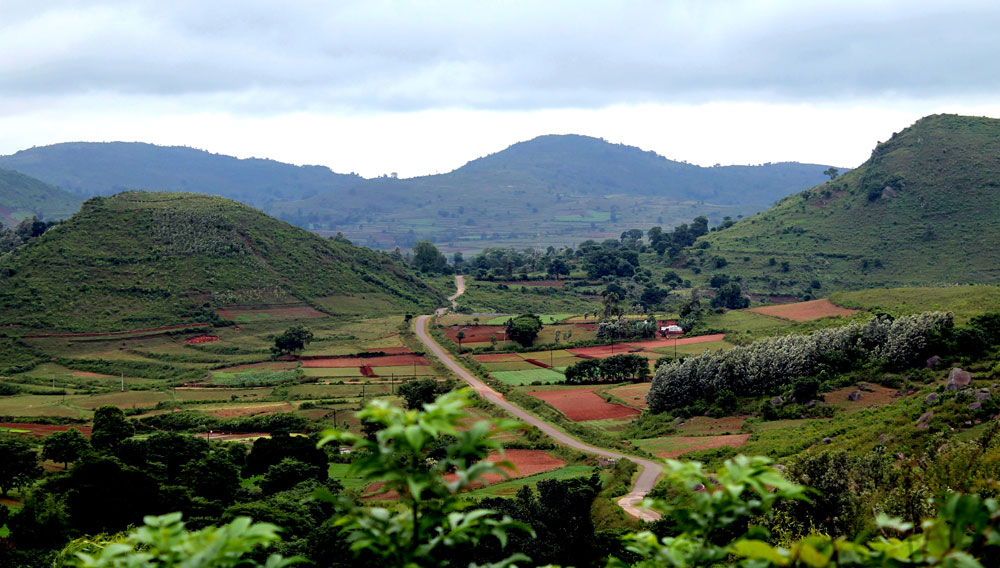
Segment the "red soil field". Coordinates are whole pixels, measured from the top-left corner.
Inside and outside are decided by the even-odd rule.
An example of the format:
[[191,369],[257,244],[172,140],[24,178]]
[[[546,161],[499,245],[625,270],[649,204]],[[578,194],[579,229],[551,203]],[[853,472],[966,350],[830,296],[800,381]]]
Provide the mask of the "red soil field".
[[752,434],[732,434],[730,435],[708,436],[699,436],[687,437],[679,436],[670,438],[680,444],[684,444],[686,447],[679,449],[658,453],[657,457],[674,458],[692,451],[710,449],[726,446],[737,448],[745,444]]
[[325,317],[327,315],[309,306],[290,306],[288,307],[253,309],[223,309],[215,311],[219,316],[226,319],[235,319],[236,316],[243,315],[249,315],[264,314],[275,317],[288,318],[312,318]]
[[363,365],[359,368],[361,372],[364,377],[374,377],[376,376],[372,369],[371,365]]
[[[492,452],[486,459],[491,462],[510,461],[514,465],[514,469],[502,468],[507,472],[509,477],[505,478],[498,474],[488,474],[480,478],[490,484],[512,478],[524,477],[556,469],[565,466],[566,462],[549,454],[542,450],[509,449],[502,455]],[[374,500],[392,500],[399,497],[395,492],[377,492],[383,486],[382,482],[373,484],[366,489],[364,498]],[[453,481],[458,477],[453,474],[447,474],[444,478],[448,481]]]
[[640,347],[644,349],[649,349],[657,347],[673,346],[674,344],[681,345],[697,344],[723,340],[726,334],[713,334],[711,335],[706,335],[691,337],[676,339],[661,339],[652,341],[634,342],[630,344],[636,347]]
[[840,307],[835,305],[827,299],[753,308],[747,311],[794,321],[807,321],[832,316],[847,316],[860,311]]
[[23,423],[0,423],[0,427],[21,430],[28,430],[31,435],[37,438],[41,438],[57,432],[65,431],[73,428],[77,429],[88,439],[91,435],[91,427],[74,425],[54,425]]
[[611,394],[629,405],[640,409],[649,407],[645,400],[652,383],[639,383],[636,384],[617,387],[611,390]]
[[472,343],[489,342],[491,337],[496,337],[498,341],[503,340],[505,330],[504,326],[498,326],[484,325],[476,326],[451,326],[445,332],[447,337],[458,343],[457,334],[460,329],[466,334],[463,339],[463,343]]
[[571,353],[584,358],[604,358],[613,355],[627,354],[641,350],[636,348],[629,344],[617,343],[613,345],[605,345],[589,347],[569,349]]
[[115,378],[110,375],[106,375],[92,372],[80,371],[73,371],[71,374],[78,377],[93,378]]
[[392,346],[394,347],[389,347],[369,348],[364,351],[371,352],[382,352],[390,355],[403,354],[408,354],[413,353],[412,350],[407,347],[403,346]]
[[296,368],[298,365],[298,361],[265,361],[267,362],[251,363],[218,369],[219,371],[230,372],[249,370],[258,370],[262,369],[273,370],[287,370]]
[[385,366],[426,365],[430,364],[424,356],[410,355],[387,355],[387,356],[356,358],[352,357],[336,358],[322,358],[302,361],[303,368],[340,368],[359,367],[366,365],[380,367]]
[[291,412],[295,410],[295,407],[288,403],[277,405],[271,402],[270,404],[254,405],[243,408],[234,408],[222,410],[208,411],[207,414],[219,418],[228,418],[242,416],[269,414],[273,414],[279,412]]
[[476,361],[487,363],[490,362],[513,362],[520,361],[523,359],[516,354],[510,353],[489,353],[487,354],[472,355]]
[[525,361],[533,365],[544,368],[549,368],[552,366],[550,365],[534,359],[525,359]]
[[191,344],[198,344],[212,342],[222,340],[218,336],[210,335],[202,335],[193,337],[186,340],[186,343]]
[[556,408],[570,419],[579,422],[593,420],[623,418],[640,414],[639,410],[621,405],[608,403],[593,391],[596,387],[584,389],[537,391],[525,393],[546,402]]

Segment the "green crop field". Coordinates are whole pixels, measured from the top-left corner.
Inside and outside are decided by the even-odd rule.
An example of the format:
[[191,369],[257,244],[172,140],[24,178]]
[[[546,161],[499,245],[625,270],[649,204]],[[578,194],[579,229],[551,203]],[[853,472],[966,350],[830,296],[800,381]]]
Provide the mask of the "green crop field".
[[[544,325],[552,325],[570,318],[575,314],[564,313],[562,314],[540,314],[539,317]],[[495,317],[480,323],[483,325],[504,325],[513,315],[507,315]]]
[[565,380],[565,376],[555,371],[536,367],[535,369],[526,370],[504,371],[490,372],[497,379],[510,385],[527,385],[534,382],[549,383],[561,382]]
[[898,315],[906,315],[930,311],[949,311],[955,313],[956,324],[966,323],[970,317],[987,312],[1000,312],[1000,286],[945,286],[937,287],[879,288],[875,289],[834,293],[830,298],[833,303],[843,307],[859,309],[882,309]]

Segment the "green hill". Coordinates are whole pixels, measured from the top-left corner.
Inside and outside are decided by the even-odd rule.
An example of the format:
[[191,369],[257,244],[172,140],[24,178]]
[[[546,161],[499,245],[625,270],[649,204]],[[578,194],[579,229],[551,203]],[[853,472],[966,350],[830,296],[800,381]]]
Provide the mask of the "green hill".
[[24,219],[34,216],[47,220],[68,217],[80,208],[81,199],[74,195],[16,171],[0,169],[0,224],[13,225]]
[[623,230],[659,225],[672,226],[704,214],[715,224],[725,217],[756,213],[773,204],[777,199],[819,183],[827,166],[792,163],[707,168],[670,160],[638,148],[578,135],[549,135],[516,144],[500,152],[473,161],[450,173],[406,179],[382,178],[364,181],[348,188],[321,193],[305,200],[274,204],[273,212],[285,220],[316,230],[340,231],[356,242],[379,248],[406,247],[426,237],[445,249],[472,250],[493,246],[536,247],[574,245],[589,238],[617,237]]
[[1000,124],[1000,120],[937,114],[921,120],[875,148],[870,159],[861,166],[833,180],[787,198],[768,211],[706,236],[688,254],[689,263],[714,271],[743,276],[745,290],[754,293],[808,293],[817,285],[827,292],[837,289],[952,283],[1000,283]]
[[0,266],[0,308],[5,322],[31,328],[76,331],[100,331],[141,328],[202,320],[221,306],[306,303],[327,313],[372,313],[431,308],[442,300],[440,295],[409,275],[387,255],[329,240],[269,217],[245,205],[219,197],[184,193],[125,192],[108,198],[92,198],[84,203],[81,212],[3,260]]
[[72,142],[32,148],[7,156],[0,156],[0,166],[19,171],[83,196],[109,195],[126,190],[186,191],[219,195],[260,207],[277,200],[301,199],[323,191],[339,188],[361,180],[359,176],[338,174],[323,166],[298,166],[265,159],[240,159],[186,147],[169,147],[143,143],[117,142],[104,143]]

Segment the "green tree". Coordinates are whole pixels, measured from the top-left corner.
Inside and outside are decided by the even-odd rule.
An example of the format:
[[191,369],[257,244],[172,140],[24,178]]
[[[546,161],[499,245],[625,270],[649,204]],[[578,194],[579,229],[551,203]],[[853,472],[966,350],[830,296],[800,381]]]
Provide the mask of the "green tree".
[[0,439],[0,491],[5,497],[11,489],[27,486],[43,472],[38,464],[38,457],[35,449],[29,440],[20,436],[2,435]]
[[64,469],[68,468],[68,464],[77,460],[90,448],[90,444],[79,430],[73,428],[55,433],[47,437],[43,442],[42,458],[64,464]]
[[403,399],[407,409],[420,410],[424,404],[432,403],[439,395],[452,390],[453,386],[453,382],[449,381],[441,383],[433,379],[423,379],[407,382],[399,386],[397,392]]
[[461,351],[461,344],[462,340],[466,337],[464,330],[459,330],[456,334],[456,338],[458,342],[459,348],[460,353]]
[[836,178],[839,174],[839,169],[835,167],[830,167],[822,172],[822,173],[830,178],[831,180]]
[[[338,443],[350,446],[357,457],[351,467],[351,474],[361,476],[368,482],[384,481],[382,489],[399,494],[399,502],[393,509],[359,506],[352,501],[344,501],[345,513],[336,523],[346,531],[353,552],[377,557],[377,565],[408,567],[436,567],[449,565],[450,551],[473,546],[490,534],[505,543],[508,531],[531,529],[505,516],[499,520],[491,510],[471,507],[459,493],[480,482],[486,473],[505,474],[498,464],[486,460],[487,455],[502,448],[495,435],[521,425],[511,421],[480,421],[469,427],[460,427],[466,415],[464,408],[471,403],[466,389],[445,394],[422,411],[407,411],[393,407],[383,400],[374,400],[358,414],[360,419],[377,422],[381,427],[372,440],[360,435],[341,431],[327,431],[319,444]],[[442,437],[451,437],[452,441],[441,447]],[[453,471],[452,481],[446,480],[445,474]]]
[[720,287],[711,302],[711,307],[722,307],[730,309],[740,309],[748,307],[750,303],[750,299],[742,295],[742,291],[738,283],[731,283]]
[[134,433],[134,426],[127,420],[123,411],[116,406],[106,405],[97,409],[94,414],[93,425],[91,439],[91,445],[97,450],[115,452],[120,446],[123,441],[131,437]]
[[273,355],[277,356],[294,354],[302,350],[313,340],[314,336],[310,329],[302,325],[298,324],[288,328],[281,334],[275,337],[275,343],[271,350]]
[[414,254],[413,259],[413,266],[422,273],[447,273],[449,272],[446,258],[433,244],[426,240],[414,243],[413,250]]
[[260,487],[265,494],[272,494],[290,489],[301,482],[313,479],[321,480],[327,477],[327,469],[314,464],[310,464],[291,458],[284,458],[282,461],[269,467],[264,477],[260,482]]
[[530,347],[543,327],[540,318],[534,314],[529,313],[518,316],[507,321],[506,326],[507,336],[524,347]]

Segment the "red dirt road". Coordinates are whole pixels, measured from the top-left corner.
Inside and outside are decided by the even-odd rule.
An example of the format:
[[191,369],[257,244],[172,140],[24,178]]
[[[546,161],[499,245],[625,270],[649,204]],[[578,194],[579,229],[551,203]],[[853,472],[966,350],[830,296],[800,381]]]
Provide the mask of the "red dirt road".
[[835,305],[827,299],[809,301],[753,308],[747,311],[794,321],[808,321],[831,316],[847,316],[858,312],[859,310],[843,308]]
[[593,420],[624,418],[640,414],[639,410],[621,405],[608,403],[593,391],[596,387],[584,389],[573,389],[525,392],[528,394],[546,402],[556,408],[570,419],[577,422]]

